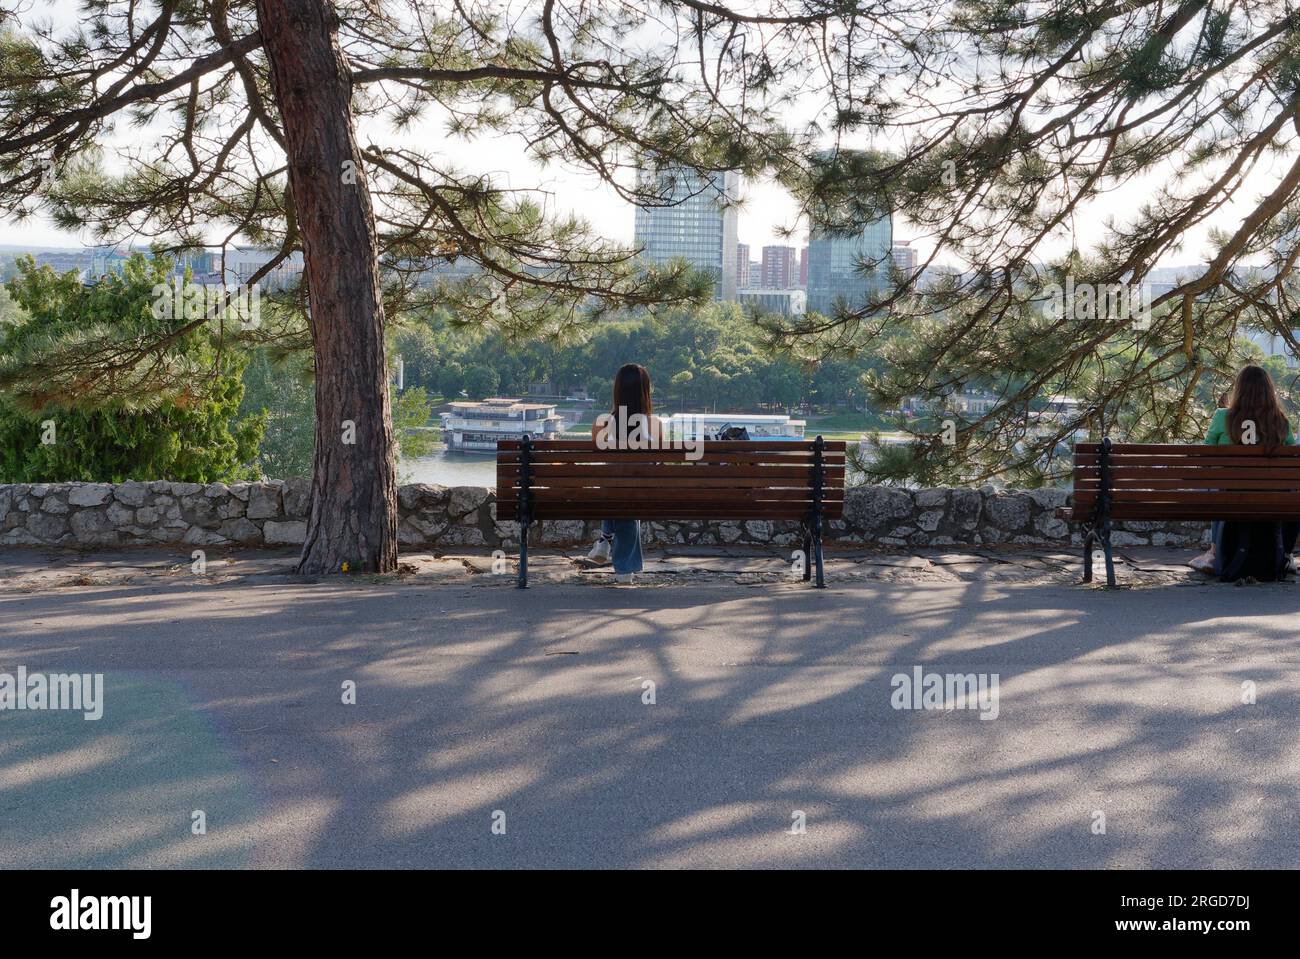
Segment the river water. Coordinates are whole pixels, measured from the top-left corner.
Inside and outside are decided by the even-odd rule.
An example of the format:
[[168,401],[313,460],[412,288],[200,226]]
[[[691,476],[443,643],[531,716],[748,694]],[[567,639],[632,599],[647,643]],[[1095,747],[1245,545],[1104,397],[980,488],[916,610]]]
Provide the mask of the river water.
[[444,447],[427,456],[398,462],[399,483],[420,483],[449,486],[495,486],[495,456],[489,453],[468,453],[448,451]]

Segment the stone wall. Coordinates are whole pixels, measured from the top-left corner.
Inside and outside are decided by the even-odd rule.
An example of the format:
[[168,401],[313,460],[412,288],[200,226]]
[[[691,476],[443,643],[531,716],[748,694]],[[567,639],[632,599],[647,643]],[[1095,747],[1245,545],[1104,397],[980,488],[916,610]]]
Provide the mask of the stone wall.
[[[202,485],[159,481],[110,484],[0,484],[0,546],[97,547],[174,543],[198,546],[299,544],[304,539],[310,492],[305,480]],[[1004,544],[1065,546],[1080,543],[1079,533],[1053,514],[1069,498],[1063,490],[930,489],[912,490],[873,486],[848,489],[843,519],[829,522],[829,538],[843,543],[909,547]],[[406,549],[518,546],[518,525],[495,520],[495,492],[487,488],[408,485],[399,490],[399,538]],[[788,546],[799,542],[798,524],[749,520],[744,522],[674,522],[642,524],[646,543],[710,545],[745,544]],[[1116,522],[1112,541],[1117,545],[1191,546],[1208,540],[1208,523]],[[538,545],[569,545],[591,540],[596,525],[576,520],[542,523],[529,541]]]

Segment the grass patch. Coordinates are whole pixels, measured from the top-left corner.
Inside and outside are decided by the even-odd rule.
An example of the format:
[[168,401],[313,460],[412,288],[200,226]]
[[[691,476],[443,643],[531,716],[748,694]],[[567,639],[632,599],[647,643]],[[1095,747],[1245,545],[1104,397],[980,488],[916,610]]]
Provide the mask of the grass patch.
[[822,416],[810,416],[806,418],[806,432],[811,436],[819,432],[827,438],[831,438],[829,434],[845,435],[852,434],[852,438],[856,439],[859,433],[868,432],[874,429],[886,429],[889,425],[882,417],[873,413],[848,412]]

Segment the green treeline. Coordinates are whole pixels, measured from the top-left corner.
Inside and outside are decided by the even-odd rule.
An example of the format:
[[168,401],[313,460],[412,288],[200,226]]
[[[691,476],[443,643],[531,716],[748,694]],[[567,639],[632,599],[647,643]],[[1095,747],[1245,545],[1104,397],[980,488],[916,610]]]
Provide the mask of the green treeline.
[[563,395],[584,387],[599,404],[609,396],[614,372],[624,363],[635,362],[647,366],[654,384],[656,408],[662,410],[753,412],[763,409],[789,410],[804,406],[828,413],[863,408],[862,376],[874,365],[870,358],[838,358],[807,365],[764,349],[758,326],[735,304],[715,304],[695,309],[601,321],[576,342],[531,341],[510,343],[503,336],[456,328],[445,314],[406,324],[393,338],[393,346],[405,363],[405,382],[449,400],[463,395],[476,400],[492,395],[521,396],[533,385],[545,383]]

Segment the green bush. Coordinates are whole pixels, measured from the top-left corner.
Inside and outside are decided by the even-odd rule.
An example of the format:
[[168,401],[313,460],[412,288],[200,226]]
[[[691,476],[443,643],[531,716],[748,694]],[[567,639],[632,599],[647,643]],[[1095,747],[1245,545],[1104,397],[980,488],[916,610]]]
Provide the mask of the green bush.
[[[218,350],[214,332],[204,323],[187,330],[182,319],[161,319],[154,309],[159,287],[171,284],[171,264],[167,259],[137,256],[128,261],[122,274],[105,276],[93,284],[83,284],[75,272],[60,275],[48,267],[37,268],[29,256],[18,260],[18,275],[7,284],[8,293],[23,313],[0,328],[0,482],[169,480],[199,483],[248,477],[265,424],[262,415],[237,416],[243,392],[241,377],[246,360],[242,353]],[[155,333],[163,323],[176,334],[165,348],[140,358],[134,347],[145,332]]]

